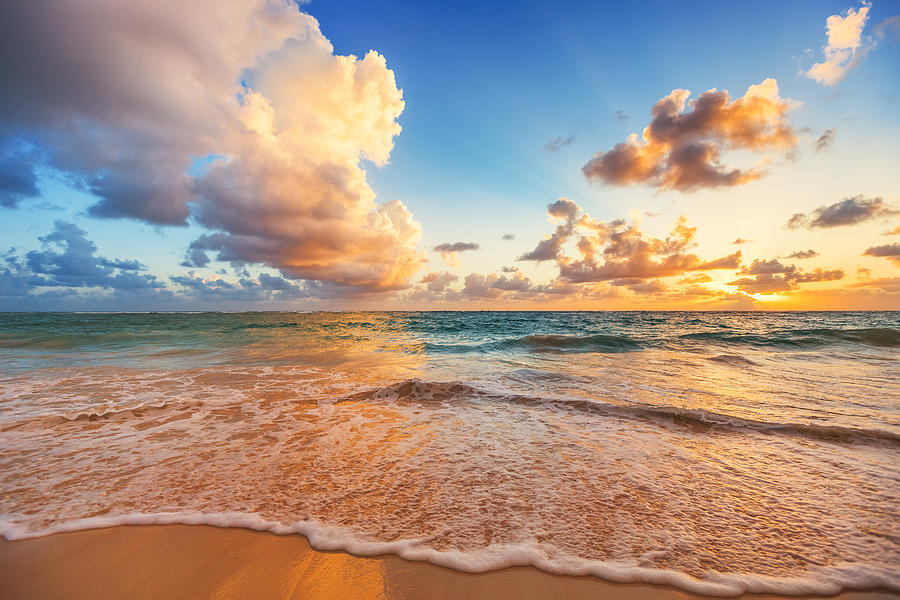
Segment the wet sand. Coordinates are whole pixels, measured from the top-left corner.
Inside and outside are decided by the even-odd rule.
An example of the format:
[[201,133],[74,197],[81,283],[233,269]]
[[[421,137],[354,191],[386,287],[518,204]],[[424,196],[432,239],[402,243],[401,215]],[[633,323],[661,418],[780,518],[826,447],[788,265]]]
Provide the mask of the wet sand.
[[[672,588],[645,584],[614,584],[591,577],[571,577],[548,574],[529,567],[515,567],[478,575],[467,574],[421,562],[410,562],[395,556],[362,558],[339,552],[321,552],[311,549],[305,538],[296,535],[282,536],[240,529],[227,529],[205,526],[166,525],[160,526],[124,526],[62,534],[14,542],[0,540],[0,599],[158,599],[238,598],[355,599],[464,599],[611,598],[633,600],[695,600],[701,597]],[[887,591],[843,592],[839,600],[898,600],[900,596]],[[746,595],[747,600],[775,599],[773,595]]]

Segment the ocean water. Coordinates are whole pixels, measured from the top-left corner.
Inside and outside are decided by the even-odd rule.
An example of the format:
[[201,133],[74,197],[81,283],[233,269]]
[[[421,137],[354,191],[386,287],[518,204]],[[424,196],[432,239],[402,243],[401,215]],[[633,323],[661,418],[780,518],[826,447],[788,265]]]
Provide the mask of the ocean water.
[[388,552],[472,572],[525,564],[556,573],[597,576],[611,580],[667,583],[702,594],[728,596],[747,591],[832,594],[842,589],[900,588],[900,313],[689,313],[427,312],[397,313],[0,314],[0,533],[10,540],[123,523],[199,523],[305,534],[318,549],[340,549],[363,555]]

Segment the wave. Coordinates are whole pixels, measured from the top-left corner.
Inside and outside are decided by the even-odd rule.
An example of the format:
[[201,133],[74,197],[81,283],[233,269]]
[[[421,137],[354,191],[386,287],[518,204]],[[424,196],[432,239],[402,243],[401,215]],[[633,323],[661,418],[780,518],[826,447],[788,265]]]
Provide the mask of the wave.
[[384,541],[368,539],[336,526],[315,521],[280,522],[269,520],[256,513],[185,511],[187,512],[133,513],[116,516],[93,517],[63,522],[35,531],[27,529],[8,516],[0,516],[0,535],[10,541],[28,539],[52,534],[123,526],[171,525],[199,525],[269,532],[278,535],[303,535],[317,551],[343,551],[356,556],[369,557],[390,554],[412,561],[422,561],[468,573],[481,573],[512,567],[530,566],[549,573],[573,576],[591,576],[617,583],[642,583],[672,586],[691,593],[717,597],[733,597],[748,593],[832,596],[846,589],[864,589],[882,588],[900,592],[900,578],[888,568],[860,562],[811,567],[804,577],[778,577],[753,573],[727,573],[712,571],[699,578],[679,571],[641,566],[634,560],[606,561],[581,557],[563,552],[551,544],[534,539],[512,544],[493,544],[474,550],[440,550],[430,547],[428,538],[403,539]]
[[756,346],[790,348],[809,348],[838,343],[849,343],[879,347],[900,347],[900,330],[892,328],[867,328],[859,329],[818,328],[814,329],[797,329],[779,330],[764,334],[735,334],[719,332],[704,332],[685,334],[678,339],[687,340],[705,340],[713,342],[749,345]]
[[[840,329],[817,328],[780,330],[757,334],[738,334],[727,331],[689,333],[673,337],[645,337],[637,338],[625,335],[597,334],[533,334],[473,344],[426,343],[426,350],[437,353],[474,353],[511,352],[553,353],[563,354],[574,353],[615,353],[632,352],[653,347],[667,347],[676,350],[683,349],[685,342],[705,341],[714,344],[802,350],[836,344],[851,344],[885,348],[900,347],[900,330],[890,328]],[[724,354],[710,359],[736,366],[756,365],[750,359]]]
[[640,350],[644,347],[643,343],[627,336],[598,334],[583,335],[545,334],[530,334],[524,336],[468,345],[464,344],[427,344],[425,349],[436,352],[462,353],[479,352],[486,353],[498,351],[514,352],[521,351],[539,353],[620,353]]
[[707,358],[707,360],[736,367],[759,366],[759,363],[745,357],[739,355],[725,354],[719,355]]
[[447,402],[477,398],[534,405],[550,406],[621,418],[638,418],[700,429],[722,428],[739,431],[750,431],[773,434],[785,434],[838,443],[870,443],[896,445],[900,446],[900,435],[885,430],[847,427],[835,425],[821,425],[809,423],[762,421],[708,410],[654,405],[622,405],[580,398],[543,397],[512,392],[498,388],[492,389],[458,381],[431,381],[411,379],[386,386],[359,392],[341,399],[347,401],[381,400],[396,401],[409,401],[422,403]]

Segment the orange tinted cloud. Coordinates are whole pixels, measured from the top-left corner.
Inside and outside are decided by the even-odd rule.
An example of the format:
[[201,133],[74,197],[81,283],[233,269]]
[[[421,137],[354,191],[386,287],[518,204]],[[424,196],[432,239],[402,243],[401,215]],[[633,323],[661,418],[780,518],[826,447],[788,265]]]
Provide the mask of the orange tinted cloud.
[[639,140],[635,134],[606,152],[598,152],[582,169],[586,177],[615,185],[646,184],[662,189],[689,191],[702,188],[729,187],[743,184],[761,177],[761,170],[731,168],[722,163],[721,155],[726,150],[747,150],[757,152],[772,150],[787,150],[796,144],[796,138],[787,115],[793,104],[790,100],[780,98],[777,82],[771,78],[749,87],[745,95],[732,101],[727,91],[712,89],[689,101],[690,91],[678,88],[656,103],[651,112],[653,118]]
[[793,265],[786,265],[775,259],[769,260],[755,260],[748,266],[741,270],[741,275],[749,275],[753,277],[744,277],[728,283],[728,285],[735,286],[742,291],[749,294],[773,294],[777,292],[789,292],[795,290],[799,284],[805,283],[840,280],[845,275],[841,269],[825,270],[818,268],[810,272],[804,272]]
[[[205,267],[212,257],[239,265],[267,265],[287,276],[353,292],[402,289],[421,264],[416,247],[421,230],[402,202],[376,203],[361,161],[386,164],[400,128],[397,119],[404,109],[403,95],[383,57],[372,50],[361,57],[337,55],[314,18],[301,12],[293,0],[197,0],[185,3],[174,0],[59,0],[55,2],[2,2],[0,18],[17,26],[0,40],[4,93],[0,98],[0,136],[13,131],[27,143],[52,149],[41,160],[85,186],[98,200],[87,212],[102,218],[133,218],[159,225],[185,225],[190,220],[209,230],[189,247],[185,265]],[[28,178],[19,179],[16,193],[31,194]]]
[[[658,278],[684,274],[693,271],[740,268],[741,251],[710,261],[705,261],[686,250],[694,245],[696,227],[689,226],[685,217],[681,215],[665,240],[646,236],[634,225],[619,219],[609,222],[596,221],[582,211],[578,205],[565,198],[548,205],[548,214],[552,219],[563,220],[551,236],[539,242],[534,250],[521,256],[522,261],[555,261],[559,270],[559,281],[570,283],[616,281],[617,285],[635,284]],[[652,288],[645,286],[631,289],[647,291],[661,291],[660,284]],[[573,241],[577,256],[569,256],[566,246]]]

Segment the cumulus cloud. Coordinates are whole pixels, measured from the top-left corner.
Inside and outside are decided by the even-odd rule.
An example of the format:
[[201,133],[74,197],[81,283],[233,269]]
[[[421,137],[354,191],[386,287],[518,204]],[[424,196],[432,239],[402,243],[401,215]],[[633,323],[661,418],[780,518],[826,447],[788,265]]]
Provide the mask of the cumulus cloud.
[[794,213],[784,226],[789,229],[808,228],[828,228],[840,226],[854,225],[863,222],[890,216],[900,213],[899,210],[885,203],[881,197],[869,198],[860,195],[826,206],[821,206],[808,214],[800,213]]
[[471,242],[455,242],[453,243],[445,243],[439,244],[433,247],[433,251],[438,252],[445,263],[454,267],[460,266],[457,255],[459,252],[472,251],[480,249],[479,244]]
[[557,152],[563,148],[572,144],[576,140],[576,136],[573,134],[564,137],[560,136],[546,143],[543,148],[545,152],[552,153]]
[[[211,231],[189,247],[185,265],[207,265],[211,252],[216,260],[271,266],[291,278],[323,282],[333,287],[360,293],[402,289],[422,262],[415,248],[421,230],[401,201],[377,204],[361,162],[386,165],[400,127],[396,120],[404,108],[402,93],[383,57],[372,50],[362,57],[336,55],[314,19],[288,0],[238,0],[223,4],[214,0],[180,3],[169,0],[139,0],[122,4],[105,0],[57,0],[53,2],[10,1],[0,4],[0,74],[5,86],[0,102],[0,139],[8,139],[12,132],[41,151],[43,164],[62,171],[99,198],[88,212],[97,217],[127,217],[162,225],[182,225],[190,218]],[[18,183],[19,195],[30,193],[27,181]],[[197,161],[211,159],[200,170],[191,169]]]
[[735,286],[742,291],[749,294],[762,294],[767,295],[782,292],[789,292],[797,289],[799,284],[815,282],[832,281],[842,279],[844,275],[843,270],[839,269],[825,270],[818,268],[810,272],[804,272],[793,265],[787,265],[774,258],[769,260],[754,260],[751,264],[740,271],[741,275],[749,275],[753,277],[744,277],[728,283],[728,285]]
[[822,49],[825,61],[815,64],[803,74],[823,85],[833,86],[842,80],[851,69],[858,65],[869,49],[869,45],[864,42],[862,34],[869,17],[870,2],[863,1],[858,9],[847,9],[843,15],[837,14],[829,16],[826,21],[827,43]]
[[458,280],[458,277],[448,272],[429,272],[421,279],[419,283],[426,284],[428,290],[432,292],[441,293],[445,291],[449,285]]
[[126,299],[130,302],[139,298],[147,299],[150,305],[172,299],[172,294],[156,276],[145,272],[147,268],[137,260],[112,258],[99,255],[97,247],[80,227],[70,222],[57,220],[51,233],[38,238],[42,248],[25,253],[13,248],[4,253],[0,265],[0,307],[7,310],[29,310],[89,308],[96,309],[105,305],[97,303]]
[[639,139],[635,134],[606,152],[598,152],[582,169],[586,177],[614,185],[646,184],[661,189],[670,189],[685,192],[703,188],[728,187],[740,185],[761,177],[763,172],[755,168],[743,170],[726,166],[721,159],[723,152],[729,150],[760,152],[771,150],[788,150],[796,144],[796,137],[787,116],[794,103],[780,97],[777,82],[771,78],[749,87],[745,96],[732,100],[727,91],[712,89],[689,101],[690,91],[678,88],[656,103],[651,112],[652,120]]
[[819,253],[811,249],[803,251],[797,251],[790,254],[785,257],[786,258],[802,259],[813,258],[819,256]]
[[836,136],[836,131],[833,127],[826,130],[818,137],[814,143],[814,148],[816,152],[823,152],[830,149]]
[[900,244],[894,244],[874,246],[867,249],[864,253],[865,256],[882,257],[886,258],[898,266],[900,266]]
[[[695,242],[696,228],[688,225],[684,215],[677,220],[670,234],[664,239],[649,237],[642,233],[637,226],[620,219],[608,222],[594,220],[575,203],[563,198],[549,205],[547,211],[551,220],[560,222],[553,234],[539,242],[533,250],[519,257],[521,261],[555,261],[559,271],[559,279],[566,283],[580,283],[613,281],[624,286],[626,281],[635,284],[694,271],[739,268],[741,261],[741,251],[713,260],[704,260],[687,251]],[[576,256],[571,256],[566,249],[570,242],[574,243]]]

